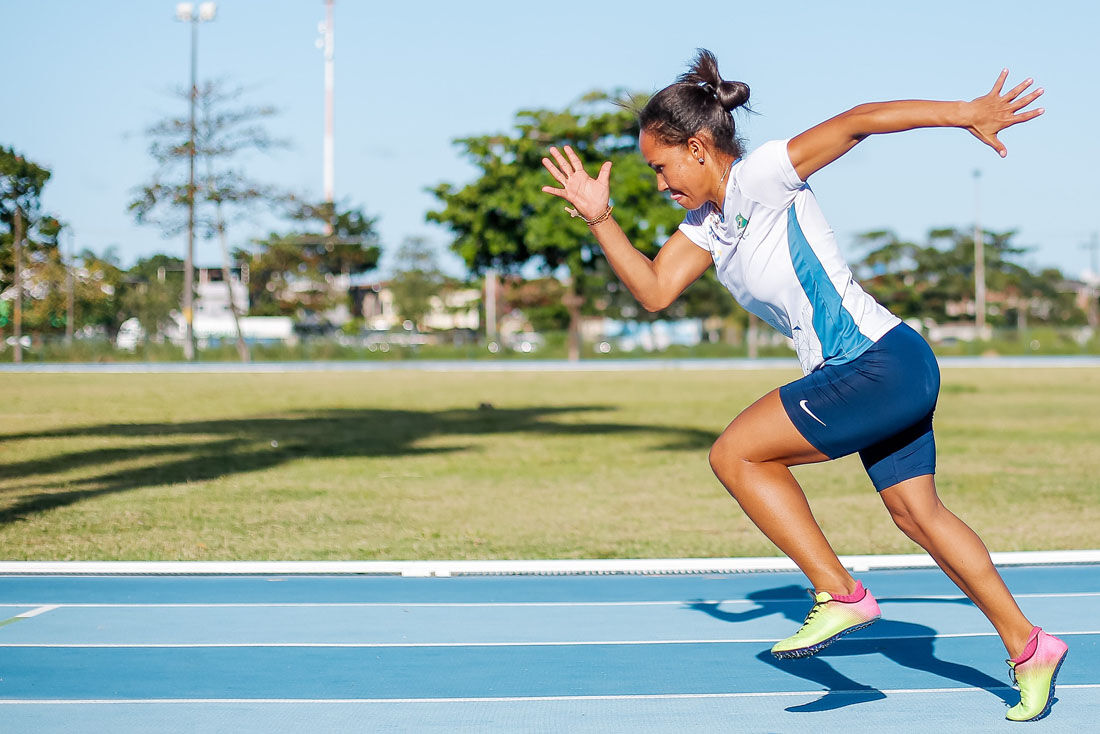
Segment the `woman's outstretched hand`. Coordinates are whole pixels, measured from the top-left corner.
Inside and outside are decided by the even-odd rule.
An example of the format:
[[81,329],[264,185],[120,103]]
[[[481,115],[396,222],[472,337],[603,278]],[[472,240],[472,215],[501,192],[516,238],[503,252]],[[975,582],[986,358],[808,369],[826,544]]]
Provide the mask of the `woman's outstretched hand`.
[[541,190],[546,193],[562,198],[570,203],[577,214],[587,219],[593,219],[604,213],[607,208],[609,200],[609,177],[612,164],[609,160],[601,166],[598,176],[594,180],[586,173],[579,158],[570,146],[564,146],[564,156],[555,146],[549,149],[554,161],[544,157],[541,162],[563,189],[545,185]]
[[1041,108],[1020,112],[1045,92],[1041,87],[1025,95],[1024,93],[1033,83],[1033,79],[1026,79],[1006,93],[1001,93],[1009,72],[1004,68],[989,93],[973,100],[969,103],[970,109],[969,122],[966,127],[974,136],[991,147],[1002,157],[1007,156],[1007,150],[997,137],[998,133],[1009,126],[1030,120],[1042,114],[1045,110]]

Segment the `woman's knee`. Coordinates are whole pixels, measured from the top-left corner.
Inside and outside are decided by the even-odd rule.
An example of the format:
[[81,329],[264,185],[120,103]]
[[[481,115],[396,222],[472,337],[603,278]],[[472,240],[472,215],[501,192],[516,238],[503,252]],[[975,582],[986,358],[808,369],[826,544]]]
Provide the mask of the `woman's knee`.
[[718,476],[727,465],[739,458],[736,451],[736,442],[728,431],[720,435],[712,445],[708,457],[709,464],[713,472]]
[[714,474],[729,488],[731,484],[736,484],[742,472],[746,468],[749,462],[743,451],[744,443],[739,440],[736,431],[728,430],[721,434],[711,447],[708,457],[709,464]]
[[896,491],[893,487],[885,490],[882,497],[894,523],[905,534],[919,543],[921,538],[926,536],[928,530],[938,521],[944,508],[934,490],[914,492],[907,492],[899,487]]
[[919,537],[923,536],[920,523],[907,506],[903,505],[888,506],[891,518],[896,526],[907,536],[914,540],[919,542]]

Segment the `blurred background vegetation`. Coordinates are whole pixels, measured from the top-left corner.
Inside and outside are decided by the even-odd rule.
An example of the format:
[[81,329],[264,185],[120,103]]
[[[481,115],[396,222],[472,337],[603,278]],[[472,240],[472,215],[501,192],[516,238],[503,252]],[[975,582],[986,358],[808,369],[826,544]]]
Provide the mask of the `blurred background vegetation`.
[[[251,180],[243,160],[286,145],[268,134],[265,124],[278,110],[246,102],[242,89],[217,81],[196,87],[197,121],[193,132],[186,118],[164,118],[148,127],[149,152],[158,169],[152,180],[135,185],[129,207],[134,217],[169,238],[192,226],[197,237],[221,241],[222,263],[195,268],[193,295],[198,360],[554,358],[784,356],[792,353],[786,342],[740,309],[710,271],[664,312],[645,313],[616,279],[584,224],[563,214],[559,201],[540,192],[547,179],[539,161],[550,145],[572,144],[586,161],[612,160],[615,213],[637,248],[652,257],[684,214],[654,187],[651,173],[636,148],[637,124],[631,109],[645,98],[625,90],[593,91],[565,109],[520,110],[510,132],[458,139],[454,143],[479,173],[465,186],[442,182],[432,190],[439,207],[425,216],[451,234],[451,248],[468,267],[462,278],[443,273],[432,247],[421,238],[382,243],[375,218],[361,205],[308,199],[277,183]],[[0,146],[0,361],[168,361],[184,359],[183,258],[160,252],[124,266],[113,250],[66,252],[64,212],[45,211],[41,201],[52,174],[28,152]],[[966,226],[931,229],[923,241],[907,241],[884,227],[842,244],[863,287],[923,332],[941,354],[1100,354],[1097,332],[1100,292],[1095,278],[1073,279],[1056,269],[1024,266],[1028,252],[1012,231],[979,231],[984,251],[986,298],[982,325],[975,296],[975,231]],[[258,211],[277,216],[284,226],[252,241],[233,240],[234,224]],[[384,277],[377,271],[383,249],[392,249],[395,268]],[[187,165],[193,153],[197,174],[193,186],[187,178]]]

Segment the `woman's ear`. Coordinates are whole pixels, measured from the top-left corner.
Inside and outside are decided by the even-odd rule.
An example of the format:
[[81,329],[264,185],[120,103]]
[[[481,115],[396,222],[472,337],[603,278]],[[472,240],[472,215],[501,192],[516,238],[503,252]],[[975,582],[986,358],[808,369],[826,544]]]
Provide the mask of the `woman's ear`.
[[687,142],[688,151],[692,157],[696,159],[701,164],[705,164],[705,153],[706,149],[702,141],[696,137],[691,137]]

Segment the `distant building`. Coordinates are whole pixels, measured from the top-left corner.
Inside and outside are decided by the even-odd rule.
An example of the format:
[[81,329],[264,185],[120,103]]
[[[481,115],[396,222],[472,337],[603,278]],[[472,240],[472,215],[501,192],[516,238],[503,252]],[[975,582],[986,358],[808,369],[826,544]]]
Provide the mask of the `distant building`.
[[194,304],[195,318],[202,316],[216,318],[225,317],[232,318],[232,312],[230,308],[230,295],[239,315],[247,315],[249,308],[248,277],[248,265],[229,268],[230,281],[227,288],[223,268],[203,267],[197,268],[197,279]]
[[353,285],[351,290],[352,314],[363,319],[365,328],[380,331],[386,331],[394,328],[401,322],[394,308],[392,293],[385,283],[377,282]]
[[[475,331],[480,328],[481,291],[475,288],[445,289],[441,294],[431,297],[429,301],[430,311],[424,319],[425,328],[438,331],[465,330]],[[365,328],[380,331],[386,331],[401,328],[404,320],[394,302],[393,293],[385,282],[356,284],[351,288],[352,314],[363,319]]]
[[464,289],[447,290],[440,294],[429,299],[430,311],[424,320],[425,327],[434,330],[462,330],[477,331],[480,326],[480,317],[481,291],[475,288],[462,288]]
[[1089,272],[1085,272],[1081,280],[1066,279],[1059,286],[1059,291],[1073,294],[1075,305],[1087,315],[1089,326],[1093,328],[1100,326],[1100,275]]
[[[195,337],[201,345],[219,341],[237,339],[237,327],[230,304],[236,307],[242,335],[246,341],[253,343],[274,342],[294,343],[296,339],[293,320],[288,317],[255,317],[247,316],[250,304],[248,290],[249,275],[248,264],[229,268],[229,283],[226,283],[224,270],[220,267],[201,267],[197,269],[196,293],[192,326]],[[183,316],[176,313],[177,328],[166,334],[173,343],[182,343],[184,332]],[[145,336],[140,331],[140,326],[130,325],[126,337],[127,343],[135,343]]]

